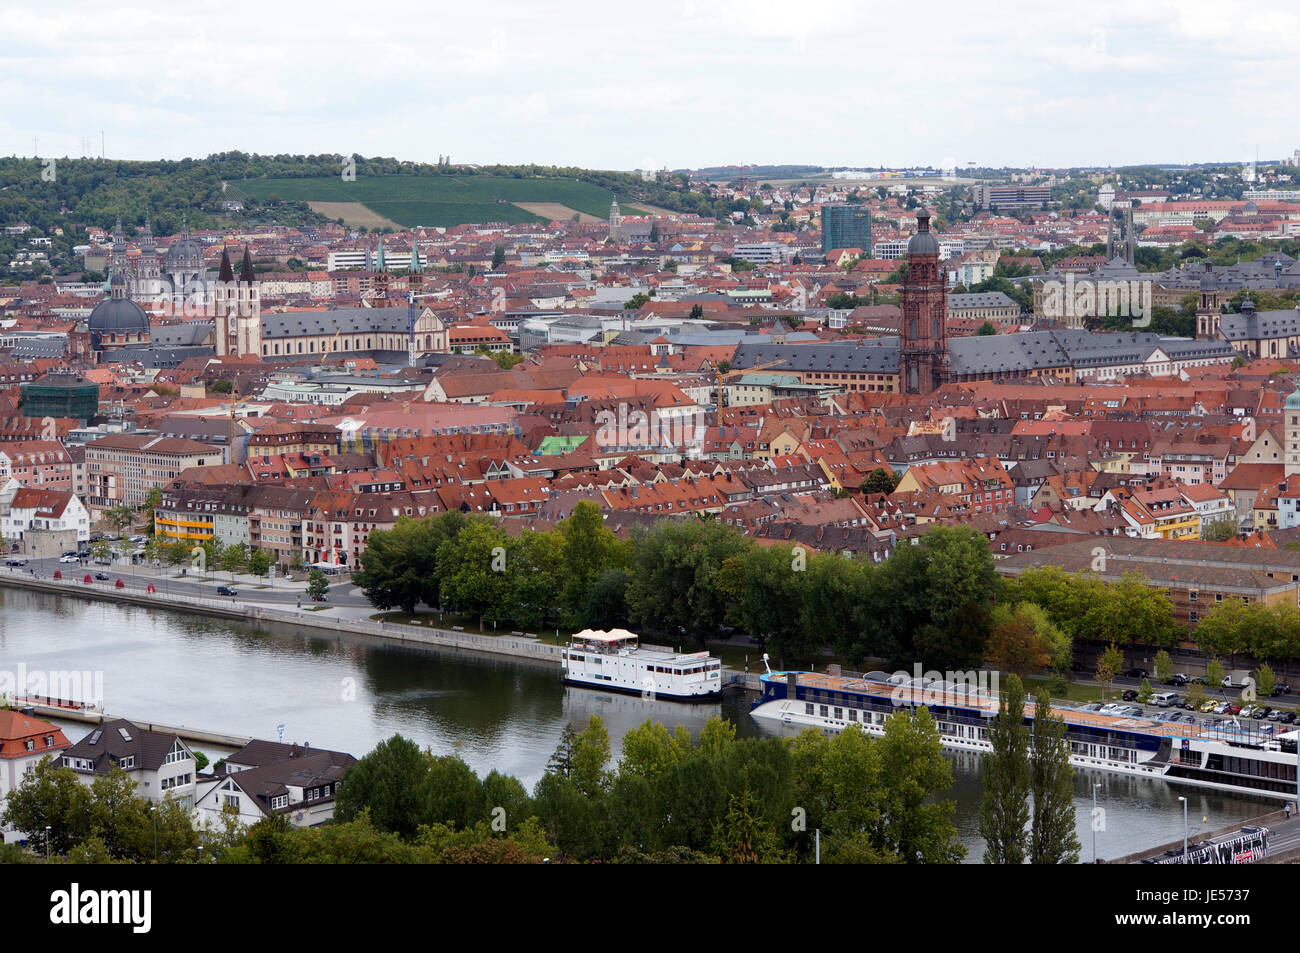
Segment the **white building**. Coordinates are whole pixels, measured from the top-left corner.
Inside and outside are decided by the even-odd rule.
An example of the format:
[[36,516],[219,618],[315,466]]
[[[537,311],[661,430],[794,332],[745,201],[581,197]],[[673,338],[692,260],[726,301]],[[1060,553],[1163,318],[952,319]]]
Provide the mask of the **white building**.
[[195,804],[194,820],[197,826],[220,827],[227,816],[235,816],[241,826],[248,826],[274,814],[283,814],[296,827],[316,826],[332,819],[340,779],[357,760],[347,753],[255,740],[227,758],[224,775],[204,779],[200,784]]
[[[61,728],[34,716],[10,709],[0,710],[0,816],[5,809],[8,795],[20,785],[24,777],[32,771],[41,760],[58,754],[70,745]],[[19,831],[10,823],[2,828],[4,843],[11,843],[26,839],[28,834]]]
[[136,785],[136,795],[157,803],[166,797],[175,798],[187,812],[193,807],[197,776],[197,761],[185,742],[177,734],[143,729],[123,718],[100,725],[80,741],[62,752],[62,766],[70,768],[87,787],[98,777],[109,775],[114,768],[120,768]]
[[91,517],[79,498],[70,491],[46,490],[22,487],[14,493],[7,512],[0,516],[0,537],[11,540],[19,540],[28,530],[53,532],[75,530],[78,542],[89,541]]

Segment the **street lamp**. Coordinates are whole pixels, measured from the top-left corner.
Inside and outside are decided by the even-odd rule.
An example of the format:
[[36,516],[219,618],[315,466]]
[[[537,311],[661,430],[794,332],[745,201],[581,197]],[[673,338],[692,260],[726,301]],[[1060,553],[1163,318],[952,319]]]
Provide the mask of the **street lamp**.
[[52,827],[48,824],[45,828],[46,836],[46,842],[47,864],[50,860],[50,846]]
[[1092,826],[1092,843],[1093,865],[1097,863],[1096,839],[1097,825],[1097,791],[1102,785],[1098,782],[1092,785],[1093,806],[1091,828]]
[[1184,821],[1184,836],[1183,859],[1183,864],[1188,864],[1188,818],[1187,814],[1188,806],[1187,798],[1179,795],[1178,800],[1183,803]]

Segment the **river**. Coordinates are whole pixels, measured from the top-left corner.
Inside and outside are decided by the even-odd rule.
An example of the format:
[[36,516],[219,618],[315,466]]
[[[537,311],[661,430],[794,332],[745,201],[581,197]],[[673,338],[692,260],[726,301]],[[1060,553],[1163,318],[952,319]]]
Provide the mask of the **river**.
[[[523,660],[389,645],[364,637],[319,635],[281,627],[260,628],[224,620],[0,587],[0,667],[10,671],[102,671],[105,710],[141,723],[155,721],[275,740],[283,725],[283,739],[363,755],[379,741],[398,732],[437,753],[456,753],[481,775],[493,769],[514,775],[530,787],[541,776],[567,722],[581,727],[592,713],[603,716],[616,757],[623,733],[649,718],[698,731],[710,715],[721,714],[735,722],[741,735],[756,736],[766,731],[747,715],[750,696],[734,694],[714,705],[687,705],[562,686],[555,667]],[[1097,855],[1104,860],[1183,837],[1183,817],[1178,795],[1188,795],[1191,835],[1274,810],[1277,802],[1076,769],[1076,811],[1083,860],[1092,858],[1092,783],[1099,782],[1098,804],[1104,811],[1104,827],[1096,836]],[[968,848],[967,862],[980,862],[983,848],[977,829],[981,789],[979,757],[951,751],[958,834]],[[75,741],[88,729],[67,723],[67,734]]]

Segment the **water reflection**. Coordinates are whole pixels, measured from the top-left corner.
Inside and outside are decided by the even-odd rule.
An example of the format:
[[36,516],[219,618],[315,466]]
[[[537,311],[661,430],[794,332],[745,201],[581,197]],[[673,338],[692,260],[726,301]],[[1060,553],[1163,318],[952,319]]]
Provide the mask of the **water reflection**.
[[[710,716],[720,714],[734,721],[741,737],[785,730],[761,726],[748,716],[748,696],[727,696],[720,702],[692,705],[562,686],[557,668],[540,662],[385,644],[369,638],[313,634],[286,627],[257,627],[221,620],[0,588],[0,666],[54,669],[103,669],[107,711],[141,721],[182,724],[271,739],[283,724],[285,738],[362,754],[397,731],[438,753],[458,753],[480,774],[495,769],[518,776],[529,787],[540,777],[566,723],[582,726],[593,713],[604,718],[616,757],[623,734],[649,719],[698,732]],[[1106,829],[1097,835],[1098,855],[1107,859],[1182,837],[1180,794],[1188,796],[1191,835],[1271,810],[1270,801],[1079,769],[1076,773],[1075,804],[1083,859],[1091,858],[1091,784],[1099,782],[1098,805],[1106,810]],[[979,757],[967,752],[948,752],[954,771],[955,822],[972,863],[983,859],[977,818],[982,795]],[[69,737],[81,737],[83,729],[69,729]]]

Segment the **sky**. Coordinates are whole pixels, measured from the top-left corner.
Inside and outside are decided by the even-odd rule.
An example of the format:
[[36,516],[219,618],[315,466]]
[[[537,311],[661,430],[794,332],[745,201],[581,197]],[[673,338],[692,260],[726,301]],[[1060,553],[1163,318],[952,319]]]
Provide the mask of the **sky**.
[[647,4],[552,0],[498,0],[482,4],[392,1],[374,5],[324,2],[102,3],[0,3],[0,155],[98,156],[126,159],[184,158],[224,151],[389,156],[407,160],[562,165],[621,170],[783,163],[837,166],[1030,167],[1245,161],[1290,156],[1300,145],[1300,111],[1289,82],[1300,32],[1300,8],[1204,0],[1074,3],[894,3],[880,9],[851,0],[668,0]]

